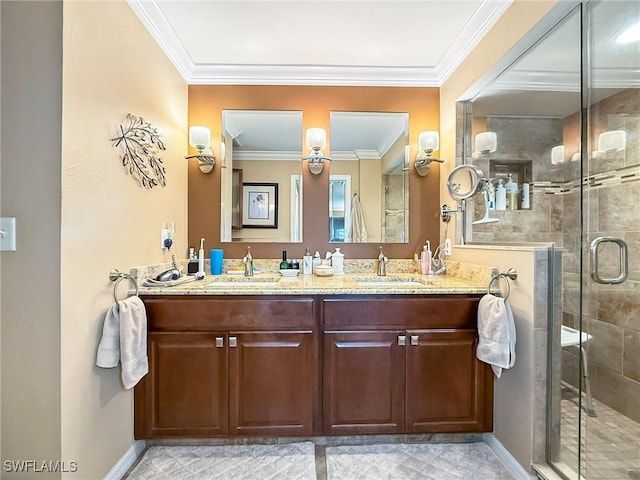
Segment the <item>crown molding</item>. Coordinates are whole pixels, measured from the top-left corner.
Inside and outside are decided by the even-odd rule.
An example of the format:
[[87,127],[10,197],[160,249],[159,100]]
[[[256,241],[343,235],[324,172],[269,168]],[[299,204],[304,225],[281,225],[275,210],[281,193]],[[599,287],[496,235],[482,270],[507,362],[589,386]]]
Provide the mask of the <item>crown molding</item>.
[[480,6],[465,25],[460,33],[444,54],[441,59],[435,67],[436,75],[439,81],[439,87],[446,81],[486,34],[490,30],[509,7],[510,7],[514,0],[504,0],[500,1],[490,0],[484,0]]
[[126,0],[129,5],[186,82],[190,85],[298,85],[321,86],[380,86],[413,87],[439,87],[457,67],[483,36],[494,24],[514,0],[495,1],[485,0],[465,26],[463,31],[449,48],[436,67],[337,66],[325,65],[251,65],[195,64],[184,47],[164,14],[155,0]]
[[233,157],[234,161],[240,160],[251,161],[263,161],[267,160],[272,161],[302,161],[303,156],[301,152],[285,151],[261,151],[239,150],[235,149],[233,153]]

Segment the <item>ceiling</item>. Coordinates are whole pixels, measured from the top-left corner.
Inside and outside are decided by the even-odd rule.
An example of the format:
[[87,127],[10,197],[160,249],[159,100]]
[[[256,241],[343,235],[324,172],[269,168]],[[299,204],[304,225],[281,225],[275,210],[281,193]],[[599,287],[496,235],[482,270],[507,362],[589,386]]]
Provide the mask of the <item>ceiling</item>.
[[513,0],[256,0],[199,0],[127,0],[131,7],[188,83],[215,85],[229,84],[425,86],[440,86],[451,74],[510,5]]

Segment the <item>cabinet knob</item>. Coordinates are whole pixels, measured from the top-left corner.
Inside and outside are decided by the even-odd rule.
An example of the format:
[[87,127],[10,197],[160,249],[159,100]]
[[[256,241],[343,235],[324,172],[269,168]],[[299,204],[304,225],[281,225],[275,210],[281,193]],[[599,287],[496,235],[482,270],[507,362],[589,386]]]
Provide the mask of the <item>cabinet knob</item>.
[[406,344],[406,336],[404,335],[399,335],[398,338],[398,345],[401,346],[405,346]]
[[410,340],[410,344],[413,346],[415,346],[419,345],[419,336],[417,335],[411,335]]
[[224,338],[222,337],[215,337],[215,344],[216,348],[220,348],[224,347]]
[[230,348],[237,347],[237,337],[234,336],[230,336],[229,339],[229,346]]

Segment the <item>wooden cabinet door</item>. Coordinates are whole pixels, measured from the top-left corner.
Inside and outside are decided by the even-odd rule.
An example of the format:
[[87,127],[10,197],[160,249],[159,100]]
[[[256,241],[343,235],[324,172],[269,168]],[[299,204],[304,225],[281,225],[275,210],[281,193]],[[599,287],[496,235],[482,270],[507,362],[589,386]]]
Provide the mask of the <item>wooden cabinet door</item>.
[[152,332],[148,334],[149,352],[149,373],[136,388],[136,438],[187,437],[208,437],[228,434],[228,371],[226,341],[226,333],[162,333]]
[[314,337],[311,331],[292,331],[290,332],[246,332],[229,334],[230,388],[229,412],[230,434],[235,435],[313,435],[313,426],[315,371],[316,356],[314,346]]
[[486,365],[475,358],[477,334],[475,330],[409,330],[407,334],[406,361],[406,423],[408,432],[480,432],[492,430],[493,377]]
[[404,346],[397,345],[404,335],[401,331],[340,331],[342,332],[324,332],[323,393],[323,423],[324,433],[328,435],[337,434],[397,433],[403,432],[404,402],[404,371],[405,367]]

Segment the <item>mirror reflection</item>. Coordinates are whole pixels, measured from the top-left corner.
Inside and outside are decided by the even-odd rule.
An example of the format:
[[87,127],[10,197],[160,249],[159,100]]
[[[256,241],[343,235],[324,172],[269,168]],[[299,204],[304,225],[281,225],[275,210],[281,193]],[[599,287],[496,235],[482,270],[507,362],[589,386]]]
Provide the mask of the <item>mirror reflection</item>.
[[268,111],[222,110],[222,141],[225,147],[225,155],[221,162],[221,242],[302,242],[302,236],[302,111]]
[[331,172],[329,190],[329,242],[363,242],[408,243],[409,195],[407,167],[408,133],[408,113],[346,112],[330,112]]

